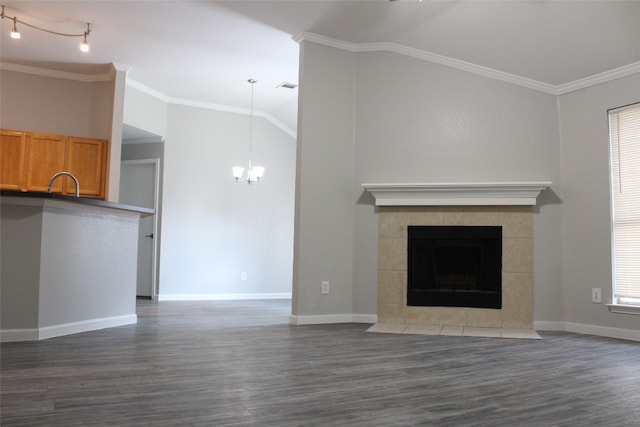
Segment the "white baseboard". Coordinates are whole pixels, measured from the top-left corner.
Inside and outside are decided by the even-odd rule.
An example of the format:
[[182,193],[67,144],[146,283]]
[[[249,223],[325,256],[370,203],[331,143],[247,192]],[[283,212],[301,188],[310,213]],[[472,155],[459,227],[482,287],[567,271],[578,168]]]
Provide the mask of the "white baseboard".
[[158,294],[158,301],[205,301],[228,300],[255,300],[278,299],[292,299],[292,293],[243,293],[241,294]]
[[375,324],[377,321],[377,315],[357,314],[335,314],[331,315],[290,315],[290,319],[289,323],[293,325],[329,324],[334,323],[368,323]]
[[625,329],[582,324],[567,322],[566,325],[566,331],[569,332],[592,335],[636,341],[640,341],[640,330],[633,330]]
[[104,318],[95,319],[37,328],[5,330],[0,330],[0,342],[29,341],[41,340],[55,337],[96,330],[132,324],[137,323],[137,315],[134,314]]
[[536,321],[538,322],[534,322],[534,329],[544,331],[562,331],[613,338],[635,341],[640,341],[640,330],[635,330],[607,327],[569,322]]

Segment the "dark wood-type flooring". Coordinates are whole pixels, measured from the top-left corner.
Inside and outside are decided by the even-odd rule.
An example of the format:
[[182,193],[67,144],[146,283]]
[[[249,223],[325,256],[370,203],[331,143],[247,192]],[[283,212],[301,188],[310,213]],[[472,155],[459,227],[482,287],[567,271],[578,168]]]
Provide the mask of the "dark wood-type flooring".
[[7,343],[1,345],[1,426],[443,426],[640,426],[640,343],[567,333],[541,333],[543,340],[459,337],[365,333],[370,324],[288,326],[289,301],[179,302],[138,301],[138,324],[33,342]]

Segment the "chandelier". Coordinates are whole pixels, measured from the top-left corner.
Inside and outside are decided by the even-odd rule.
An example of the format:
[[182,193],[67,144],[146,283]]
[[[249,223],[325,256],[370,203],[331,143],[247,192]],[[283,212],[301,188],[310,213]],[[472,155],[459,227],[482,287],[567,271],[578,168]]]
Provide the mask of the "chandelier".
[[232,167],[233,175],[237,183],[242,182],[247,182],[250,186],[254,183],[258,183],[263,176],[265,168],[261,166],[252,166],[252,141],[253,115],[254,93],[254,85],[258,81],[254,79],[249,79],[248,81],[251,85],[251,103],[250,116],[249,139],[249,159],[248,168],[246,176],[243,176],[244,172],[244,167]]
[[21,34],[18,29],[17,24],[19,23],[27,27],[44,32],[55,35],[69,37],[82,37],[83,41],[80,45],[80,50],[83,52],[89,52],[89,46],[87,42],[87,37],[91,32],[90,24],[88,22],[86,30],[81,33],[76,33],[72,34],[59,32],[50,30],[28,23],[26,21],[19,19],[15,16],[12,17],[5,14],[5,6],[1,5],[0,19],[10,19],[13,23],[12,29],[10,35],[12,39],[21,39]]

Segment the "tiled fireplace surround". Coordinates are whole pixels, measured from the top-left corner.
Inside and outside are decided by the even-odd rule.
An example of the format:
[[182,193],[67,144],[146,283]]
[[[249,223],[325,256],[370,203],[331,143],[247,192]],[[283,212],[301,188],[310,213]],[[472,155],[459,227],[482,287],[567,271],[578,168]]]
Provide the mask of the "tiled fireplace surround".
[[[363,184],[374,195],[378,209],[378,324],[385,324],[523,329],[531,329],[533,325],[533,217],[532,208],[538,194],[551,183],[526,183],[522,189],[522,183],[461,185],[457,184],[431,185],[420,184],[410,185]],[[449,225],[502,226],[502,309],[493,309],[454,307],[425,307],[407,306],[407,231],[409,225]],[[519,191],[511,191],[517,186]]]
[[[481,206],[421,207],[403,206],[399,207],[380,207],[378,213],[378,323],[393,323],[441,326],[461,326],[532,329],[533,243],[532,215],[530,206]],[[408,225],[464,225],[503,226],[502,309],[461,308],[451,307],[423,307],[407,306],[407,229]]]

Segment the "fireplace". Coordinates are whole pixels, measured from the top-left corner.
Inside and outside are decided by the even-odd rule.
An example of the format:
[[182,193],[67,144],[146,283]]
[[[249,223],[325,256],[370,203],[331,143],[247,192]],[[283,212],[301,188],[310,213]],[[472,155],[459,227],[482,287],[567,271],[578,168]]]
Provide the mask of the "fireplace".
[[[362,184],[374,196],[378,221],[378,248],[377,253],[378,275],[378,324],[417,325],[448,327],[477,327],[529,329],[533,326],[533,207],[540,192],[549,186],[551,182],[507,182],[503,183],[381,184]],[[445,230],[451,227],[465,227],[496,228],[500,230],[501,266],[499,308],[437,305],[409,305],[408,300],[409,277],[408,263],[409,230],[416,226],[428,226]],[[439,250],[447,255],[454,253],[477,256],[477,250],[465,242],[460,241]],[[471,260],[463,269],[466,274],[479,269]]]
[[407,306],[471,307],[500,309],[502,305],[501,285],[502,261],[502,226],[415,226],[409,225],[408,230],[408,258]]

